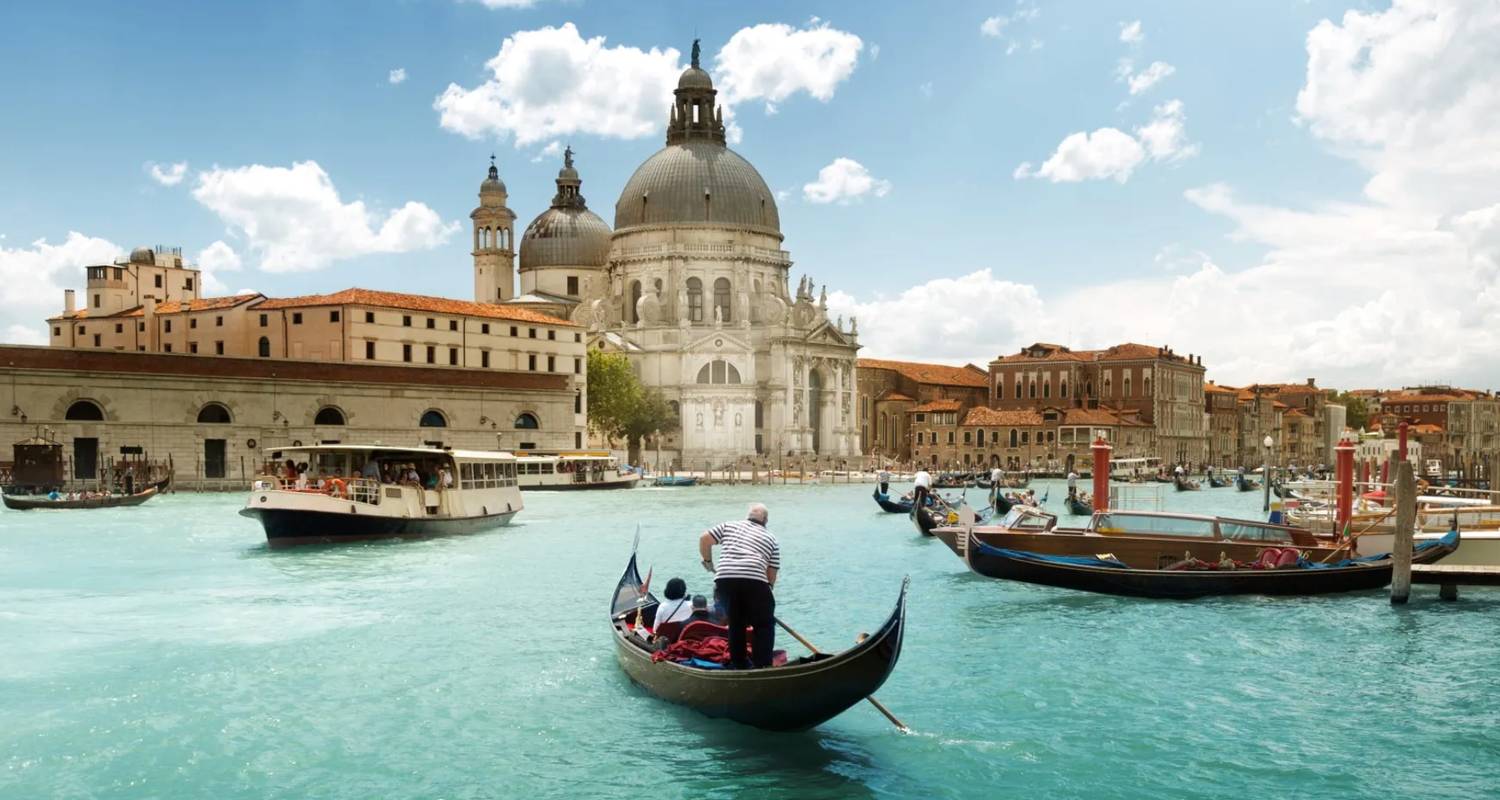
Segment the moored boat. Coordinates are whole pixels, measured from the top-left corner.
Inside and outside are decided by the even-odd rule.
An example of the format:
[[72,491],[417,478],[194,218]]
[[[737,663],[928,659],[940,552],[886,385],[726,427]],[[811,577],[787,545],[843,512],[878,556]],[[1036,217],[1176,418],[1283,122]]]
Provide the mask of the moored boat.
[[[505,525],[524,507],[517,481],[515,456],[507,452],[345,445],[292,446],[269,452],[272,461],[301,460],[324,485],[319,489],[316,481],[304,487],[284,476],[269,474],[258,477],[240,514],[260,521],[270,547],[396,538],[418,538],[478,532]],[[372,463],[374,472],[386,477],[374,479],[361,476]],[[444,486],[440,476],[446,473],[450,485]],[[413,472],[418,478],[414,481],[405,477]]]
[[654,478],[653,485],[659,487],[690,487],[696,485],[698,478],[694,476],[663,475]]
[[[1112,556],[1061,556],[995,547],[978,540],[970,531],[964,549],[964,560],[974,572],[989,577],[1106,594],[1161,599],[1191,599],[1201,597],[1246,594],[1275,595],[1309,595],[1377,589],[1389,583],[1394,562],[1389,553],[1326,564],[1303,557],[1293,565],[1273,568],[1138,569]],[[1456,530],[1437,541],[1421,543],[1414,548],[1413,563],[1433,563],[1458,549],[1460,536]]]
[[2,499],[5,506],[14,510],[89,509],[138,506],[157,496],[158,490],[154,486],[133,494],[117,494],[86,496],[70,499],[65,495],[57,499],[53,499],[47,496],[29,496],[5,494]]
[[[710,717],[723,718],[770,731],[801,731],[820,725],[869,697],[880,688],[894,668],[901,653],[908,581],[903,581],[894,610],[878,630],[845,651],[833,654],[816,654],[787,661],[784,665],[747,670],[705,668],[667,660],[653,660],[654,648],[636,631],[653,621],[658,600],[643,585],[633,552],[612,599],[610,617],[617,661],[630,680],[658,698],[691,708]],[[700,621],[693,626],[711,626]]]
[[634,488],[642,477],[636,472],[621,472],[618,459],[606,452],[576,451],[545,453],[515,452],[518,482],[523,491],[596,490]]

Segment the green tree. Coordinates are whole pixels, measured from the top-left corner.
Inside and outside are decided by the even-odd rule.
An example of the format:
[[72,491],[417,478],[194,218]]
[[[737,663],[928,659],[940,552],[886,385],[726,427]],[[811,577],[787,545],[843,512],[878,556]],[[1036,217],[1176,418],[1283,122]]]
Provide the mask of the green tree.
[[659,391],[653,389],[639,392],[637,400],[621,428],[621,432],[627,440],[627,460],[633,464],[639,464],[641,460],[641,443],[644,438],[657,435],[665,431],[675,429],[679,423],[677,416]]
[[1363,398],[1351,395],[1347,392],[1342,392],[1334,395],[1331,403],[1344,406],[1346,410],[1346,425],[1350,428],[1356,430],[1364,429],[1370,421],[1370,414],[1368,406]]
[[623,434],[625,424],[631,417],[642,393],[639,382],[627,358],[622,354],[593,349],[587,352],[587,379],[588,391],[587,406],[589,430],[609,441]]

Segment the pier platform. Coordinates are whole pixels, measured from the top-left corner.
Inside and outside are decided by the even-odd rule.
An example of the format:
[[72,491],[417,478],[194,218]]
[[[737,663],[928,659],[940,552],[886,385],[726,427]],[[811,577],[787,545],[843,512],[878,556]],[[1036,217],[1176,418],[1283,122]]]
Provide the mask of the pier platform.
[[1411,583],[1416,584],[1439,585],[1439,598],[1449,601],[1458,600],[1458,585],[1483,586],[1500,586],[1500,566],[1456,565],[1430,564],[1430,565],[1411,565]]

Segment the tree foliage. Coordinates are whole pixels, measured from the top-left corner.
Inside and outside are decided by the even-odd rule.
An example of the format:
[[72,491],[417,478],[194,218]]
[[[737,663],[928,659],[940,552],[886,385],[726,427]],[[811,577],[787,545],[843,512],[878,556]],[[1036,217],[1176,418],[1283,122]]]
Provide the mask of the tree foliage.
[[1346,410],[1346,424],[1350,429],[1359,430],[1366,428],[1370,420],[1370,410],[1364,398],[1352,395],[1347,392],[1342,392],[1336,394],[1330,402],[1334,404],[1344,406]]
[[669,404],[659,391],[644,389],[624,354],[590,350],[588,354],[588,413],[590,430],[610,440],[620,437],[627,439],[628,459],[633,463],[638,462],[641,441],[645,438],[676,428],[679,423]]

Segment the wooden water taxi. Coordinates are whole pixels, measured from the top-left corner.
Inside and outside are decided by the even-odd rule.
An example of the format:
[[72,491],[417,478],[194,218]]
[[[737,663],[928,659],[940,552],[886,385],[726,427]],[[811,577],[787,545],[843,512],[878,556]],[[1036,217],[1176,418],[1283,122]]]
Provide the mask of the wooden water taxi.
[[159,492],[153,485],[143,491],[131,494],[75,493],[60,495],[55,498],[45,495],[30,496],[5,494],[0,498],[6,507],[15,510],[78,509],[90,509],[138,506],[157,496]]
[[280,448],[268,454],[277,465],[284,459],[307,465],[301,480],[268,472],[256,478],[241,515],[260,521],[270,547],[395,538],[417,538],[478,532],[505,525],[524,507],[513,454],[505,452],[347,445],[338,444]]

